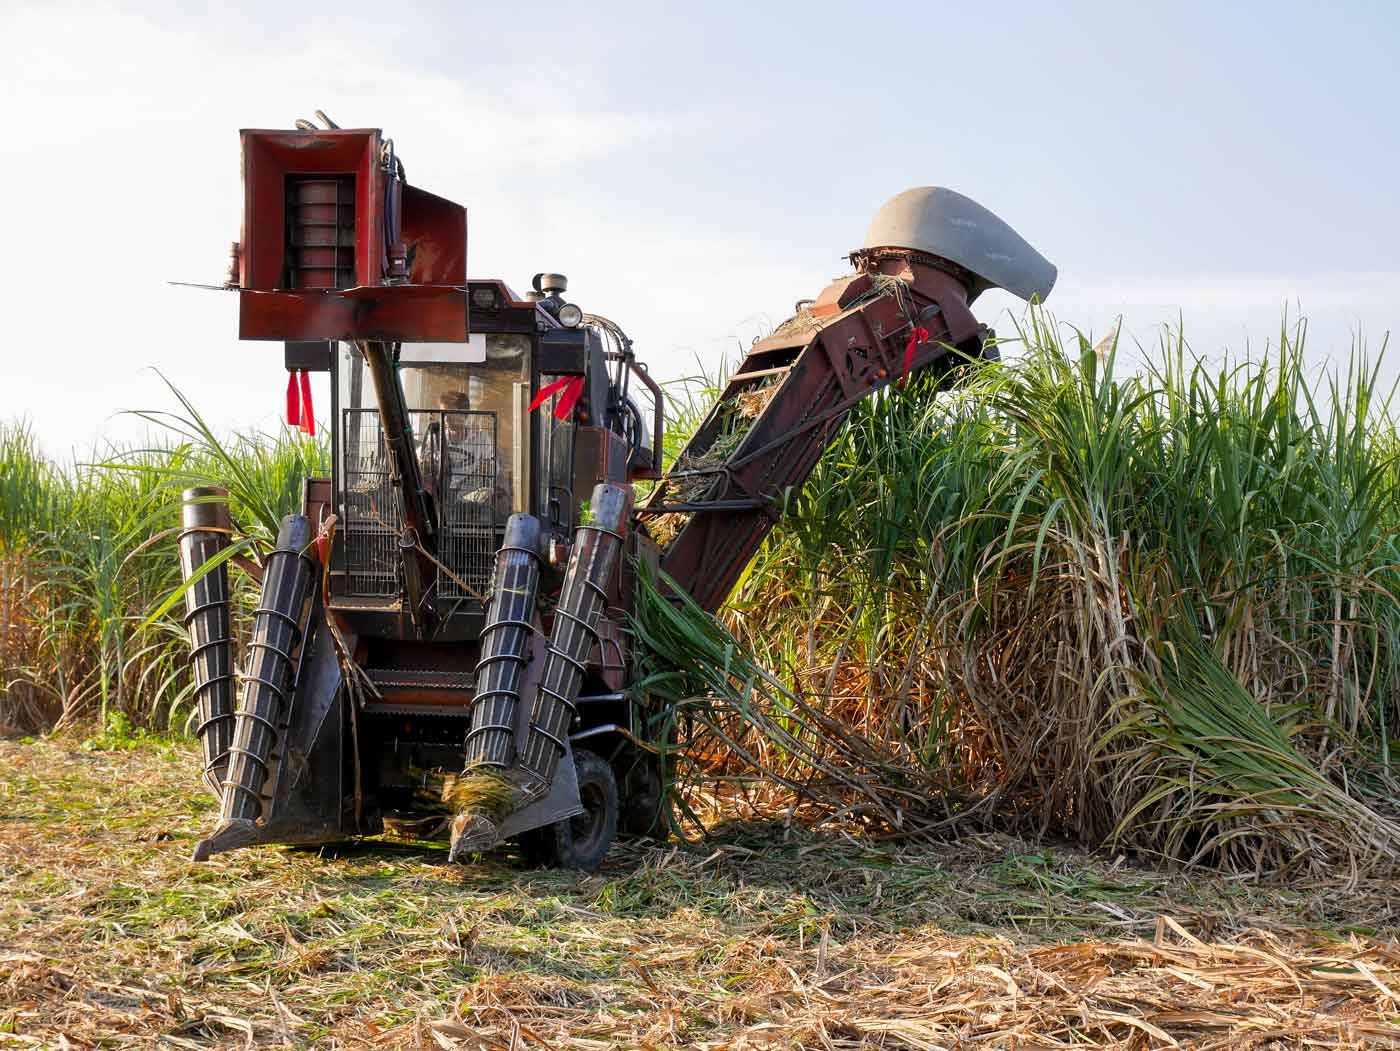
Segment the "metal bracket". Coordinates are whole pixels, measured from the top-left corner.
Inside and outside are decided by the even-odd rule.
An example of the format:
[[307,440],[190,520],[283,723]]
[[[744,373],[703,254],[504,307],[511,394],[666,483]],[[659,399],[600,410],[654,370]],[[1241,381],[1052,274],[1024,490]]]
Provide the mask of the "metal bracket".
[[574,765],[572,748],[566,744],[566,750],[556,766],[552,785],[548,794],[505,818],[499,829],[500,839],[504,840],[528,831],[574,817],[584,812],[579,793],[576,769]]

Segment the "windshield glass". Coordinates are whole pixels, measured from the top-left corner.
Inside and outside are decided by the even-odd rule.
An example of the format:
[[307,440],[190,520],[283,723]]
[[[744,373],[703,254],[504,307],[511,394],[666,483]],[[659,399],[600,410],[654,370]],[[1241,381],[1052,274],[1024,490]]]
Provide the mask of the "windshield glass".
[[[492,507],[497,528],[510,513],[529,510],[528,465],[529,429],[526,420],[530,381],[529,338],[519,334],[485,334],[485,361],[469,363],[413,362],[411,346],[405,346],[399,373],[425,483],[440,504],[465,500]],[[349,462],[358,457],[383,455],[361,441],[360,410],[375,408],[374,393],[359,352],[352,344],[342,343],[338,357],[338,385],[344,432],[341,445]],[[353,472],[357,467],[347,461],[343,469]]]

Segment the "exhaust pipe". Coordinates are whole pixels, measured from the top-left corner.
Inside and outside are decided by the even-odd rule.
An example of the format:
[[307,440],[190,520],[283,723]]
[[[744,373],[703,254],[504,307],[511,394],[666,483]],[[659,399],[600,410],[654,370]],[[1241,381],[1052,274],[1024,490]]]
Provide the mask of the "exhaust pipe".
[[311,524],[304,515],[287,515],[282,521],[276,546],[267,559],[263,586],[248,642],[242,692],[235,715],[233,736],[223,790],[219,829],[196,847],[194,861],[250,842],[255,834],[254,824],[262,812],[262,796],[270,772],[273,753],[293,696],[303,608],[310,593],[316,565],[305,553],[312,540]]
[[182,577],[186,585],[184,623],[191,641],[190,659],[199,724],[195,730],[203,749],[205,779],[217,797],[221,795],[233,733],[233,700],[234,684],[229,586],[227,564],[221,563],[190,584],[198,570],[228,547],[231,530],[226,489],[219,487],[193,487],[183,492],[182,530],[178,540]]
[[520,699],[521,682],[533,632],[533,618],[540,578],[539,549],[541,526],[536,517],[517,513],[508,519],[502,546],[497,555],[493,577],[494,587],[481,636],[480,657],[476,668],[470,727],[466,737],[465,770],[483,767],[505,769],[512,759],[515,718]]
[[585,662],[597,641],[596,625],[607,600],[607,585],[622,548],[631,502],[630,489],[602,483],[593,489],[590,504],[592,520],[578,529],[556,610],[520,766],[550,785],[558,760],[565,754],[567,730],[577,711],[575,704],[583,678]]

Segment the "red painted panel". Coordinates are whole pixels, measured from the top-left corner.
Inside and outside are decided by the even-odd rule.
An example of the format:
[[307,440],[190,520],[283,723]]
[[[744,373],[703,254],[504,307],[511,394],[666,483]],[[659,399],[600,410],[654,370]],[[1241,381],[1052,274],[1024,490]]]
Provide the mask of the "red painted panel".
[[414,284],[440,284],[465,285],[467,270],[467,217],[465,208],[451,201],[410,185],[404,185],[402,195],[402,237],[410,259],[409,281]]
[[264,292],[249,289],[240,293],[240,340],[377,340],[391,342],[461,342],[467,339],[467,293],[453,286],[399,285],[330,291]]
[[382,282],[385,251],[383,228],[383,175],[379,164],[380,132],[376,129],[333,130],[241,130],[244,195],[241,288],[270,291],[278,288],[284,264],[286,176],[291,175],[353,175],[355,179],[355,266],[358,285],[375,285]]

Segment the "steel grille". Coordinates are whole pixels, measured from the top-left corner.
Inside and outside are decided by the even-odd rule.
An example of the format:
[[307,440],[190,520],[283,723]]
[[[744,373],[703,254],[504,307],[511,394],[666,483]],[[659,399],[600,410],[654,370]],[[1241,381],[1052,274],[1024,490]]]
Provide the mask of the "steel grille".
[[495,413],[489,412],[444,410],[411,412],[415,433],[422,435],[422,459],[425,481],[433,491],[439,514],[439,558],[452,574],[439,572],[437,594],[441,601],[480,600],[486,596],[496,550],[497,506],[499,499]]
[[355,176],[349,175],[340,177],[288,176],[286,183],[286,239],[284,288],[347,288],[355,284]]
[[348,595],[366,597],[393,597],[400,591],[397,545],[399,518],[393,496],[377,409],[344,409],[342,420],[342,490],[345,518],[343,532],[346,560],[346,590]]
[[[409,413],[424,481],[438,508],[438,559],[451,573],[438,572],[437,597],[448,602],[463,600],[477,606],[487,591],[497,543],[498,472],[495,413],[474,411],[422,410]],[[377,409],[343,409],[343,490],[345,513],[346,592],[358,597],[393,597],[401,592],[401,571],[397,547],[400,521],[393,496]]]

